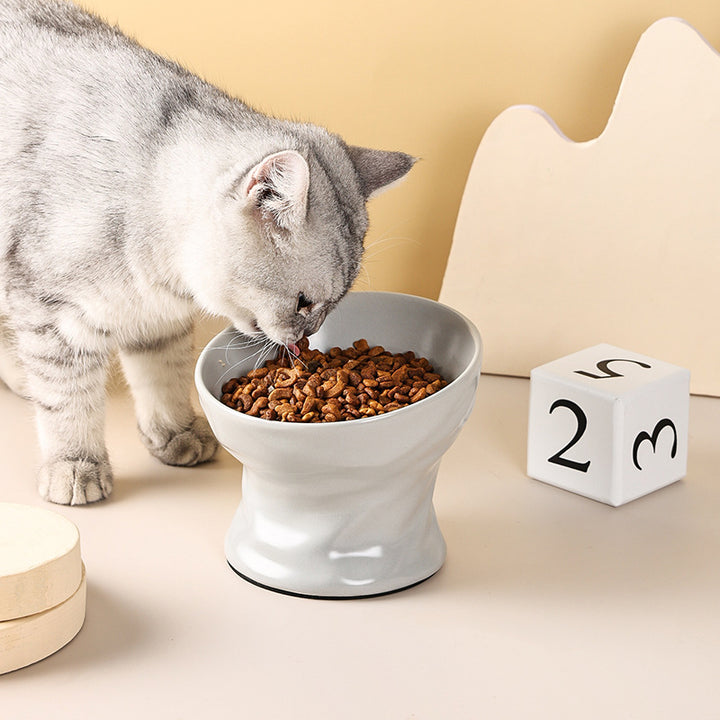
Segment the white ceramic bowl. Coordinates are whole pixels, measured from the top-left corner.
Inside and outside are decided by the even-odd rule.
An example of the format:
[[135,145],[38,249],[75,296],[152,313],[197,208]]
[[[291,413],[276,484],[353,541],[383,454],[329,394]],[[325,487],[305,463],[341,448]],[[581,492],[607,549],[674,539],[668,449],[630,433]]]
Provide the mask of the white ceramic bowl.
[[434,574],[444,562],[446,549],[436,518],[432,499],[440,458],[452,443],[473,408],[480,371],[482,346],[478,329],[458,312],[428,299],[396,293],[362,292],[348,294],[311,339],[311,347],[327,350],[332,346],[348,347],[360,337],[395,353],[410,350],[429,359],[437,371],[451,381],[446,387],[416,404],[375,417],[324,424],[283,423],[244,415],[220,403],[220,387],[231,378],[245,374],[255,366],[258,348],[247,345],[247,339],[230,328],[216,336],[201,353],[195,375],[201,405],[219,442],[243,464],[242,499],[227,534],[225,549],[228,562],[240,576],[263,587],[291,594],[327,598],[363,597],[391,592],[412,586]]

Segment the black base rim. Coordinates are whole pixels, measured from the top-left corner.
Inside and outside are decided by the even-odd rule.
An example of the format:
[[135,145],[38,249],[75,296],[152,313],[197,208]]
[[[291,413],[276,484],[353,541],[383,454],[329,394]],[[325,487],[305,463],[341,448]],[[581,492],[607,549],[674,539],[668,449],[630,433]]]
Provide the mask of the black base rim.
[[374,598],[395,594],[417,586],[425,582],[434,576],[439,570],[437,570],[427,577],[404,586],[390,590],[362,595],[342,596],[316,595],[290,591],[266,585],[251,578],[238,571],[228,560],[228,565],[239,577],[253,585],[279,594],[306,599],[339,601],[337,600],[358,600]]

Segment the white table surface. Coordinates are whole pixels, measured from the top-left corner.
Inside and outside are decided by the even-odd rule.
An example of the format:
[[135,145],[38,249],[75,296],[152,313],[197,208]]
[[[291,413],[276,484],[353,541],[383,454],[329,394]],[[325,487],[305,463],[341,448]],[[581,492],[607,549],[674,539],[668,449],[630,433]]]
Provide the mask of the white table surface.
[[[110,397],[107,424],[109,448],[116,473],[115,493],[108,502],[81,508],[49,506],[78,524],[88,581],[87,617],[83,629],[69,645],[44,661],[0,677],[0,715],[4,719],[248,718],[254,720],[447,720],[517,718],[697,720],[720,718],[720,400],[701,397],[691,399],[689,472],[685,480],[616,509],[525,477],[528,380],[484,376],[472,417],[442,462],[434,499],[448,549],[447,563],[437,575],[413,589],[371,600],[325,601],[289,597],[255,587],[232,573],[223,556],[223,537],[241,495],[240,465],[223,451],[215,462],[192,470],[165,467],[145,453],[137,436],[130,401],[122,394]],[[0,501],[44,505],[35,492],[36,445],[30,407],[21,400],[0,389],[2,473]]]

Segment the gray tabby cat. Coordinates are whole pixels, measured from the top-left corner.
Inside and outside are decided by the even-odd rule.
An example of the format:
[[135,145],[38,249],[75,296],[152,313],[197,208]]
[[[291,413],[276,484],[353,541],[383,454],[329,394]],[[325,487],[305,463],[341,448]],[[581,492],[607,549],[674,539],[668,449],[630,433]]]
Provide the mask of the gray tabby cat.
[[191,465],[209,460],[218,447],[205,420],[195,416],[190,403],[193,317],[198,310],[228,318],[242,332],[254,333],[291,348],[304,334],[313,334],[358,275],[368,221],[365,204],[370,194],[404,176],[414,162],[408,155],[352,147],[320,127],[269,118],[139,45],[92,15],[64,2],[0,0],[0,375],[9,387],[34,401],[43,463],[39,473],[39,491],[48,501],[76,505],[105,498],[112,490],[112,472],[104,439],[104,398],[107,360],[117,350],[134,397],[139,431],[148,450],[166,464]]

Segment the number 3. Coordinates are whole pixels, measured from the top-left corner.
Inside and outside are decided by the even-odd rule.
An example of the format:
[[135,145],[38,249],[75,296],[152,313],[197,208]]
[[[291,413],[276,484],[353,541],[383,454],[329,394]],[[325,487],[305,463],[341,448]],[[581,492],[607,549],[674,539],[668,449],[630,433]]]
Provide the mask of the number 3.
[[672,429],[673,433],[673,443],[670,454],[671,458],[675,458],[677,451],[678,437],[677,430],[673,422],[668,418],[662,418],[656,425],[651,434],[645,431],[640,432],[635,439],[633,447],[633,463],[638,470],[642,470],[638,458],[639,449],[642,443],[646,441],[650,442],[654,452],[656,449],[656,443],[660,433],[664,428],[668,427]]

